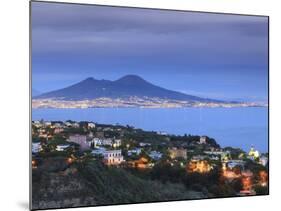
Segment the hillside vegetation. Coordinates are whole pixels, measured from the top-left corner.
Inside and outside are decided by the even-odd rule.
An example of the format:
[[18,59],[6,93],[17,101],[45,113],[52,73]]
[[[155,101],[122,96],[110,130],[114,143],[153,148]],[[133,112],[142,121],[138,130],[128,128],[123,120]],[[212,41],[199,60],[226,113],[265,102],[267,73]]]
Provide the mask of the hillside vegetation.
[[[120,168],[114,168],[105,166],[101,163],[96,161],[90,161],[82,164],[76,164],[66,168],[62,164],[62,169],[54,171],[42,171],[39,169],[33,172],[33,209],[39,208],[49,208],[70,207],[94,205],[147,202],[158,201],[172,200],[189,199],[202,198],[206,197],[202,193],[193,191],[188,191],[183,184],[167,183],[164,184],[158,181],[146,180],[136,176],[125,170]],[[44,168],[46,170],[46,164]]]

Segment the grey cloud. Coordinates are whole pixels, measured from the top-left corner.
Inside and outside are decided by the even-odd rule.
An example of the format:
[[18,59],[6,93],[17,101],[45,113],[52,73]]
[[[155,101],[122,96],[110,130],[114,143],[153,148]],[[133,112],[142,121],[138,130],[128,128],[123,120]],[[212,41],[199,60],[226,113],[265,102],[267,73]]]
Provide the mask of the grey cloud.
[[267,19],[263,17],[253,17],[233,15],[222,15],[205,13],[191,12],[168,11],[162,10],[138,9],[131,9],[119,7],[87,6],[81,5],[37,3],[33,2],[33,28],[48,28],[52,30],[73,31],[77,30],[92,31],[117,31],[128,30],[147,31],[151,33],[178,33],[202,30],[207,31],[211,29],[222,30],[233,27],[237,30],[248,31],[255,31],[257,35],[262,34],[265,32],[258,29]]
[[156,10],[119,8],[119,7],[86,6],[80,5],[39,3],[33,2],[32,22],[33,52],[37,57],[41,55],[55,58],[59,56],[82,61],[89,59],[97,64],[101,63],[106,59],[111,61],[112,65],[120,63],[130,65],[138,62],[161,65],[188,65],[192,67],[203,65],[211,67],[229,68],[227,67],[260,68],[266,66],[267,46],[267,18],[263,17],[212,14],[189,12],[180,12]]

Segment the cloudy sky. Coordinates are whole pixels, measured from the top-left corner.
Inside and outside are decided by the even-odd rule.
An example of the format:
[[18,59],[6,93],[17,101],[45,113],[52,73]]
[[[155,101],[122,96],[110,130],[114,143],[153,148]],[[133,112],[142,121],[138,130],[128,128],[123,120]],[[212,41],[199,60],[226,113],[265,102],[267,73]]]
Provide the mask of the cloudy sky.
[[97,79],[104,79],[115,80],[127,74],[136,74],[157,85],[170,89],[204,97],[210,97],[220,99],[231,99],[236,100],[240,99],[252,101],[267,101],[267,91],[268,80],[267,75],[268,57],[267,53],[268,49],[268,21],[267,17],[216,14],[143,9],[65,4],[32,2],[32,68],[33,88],[43,92],[65,87],[88,77],[93,77]]

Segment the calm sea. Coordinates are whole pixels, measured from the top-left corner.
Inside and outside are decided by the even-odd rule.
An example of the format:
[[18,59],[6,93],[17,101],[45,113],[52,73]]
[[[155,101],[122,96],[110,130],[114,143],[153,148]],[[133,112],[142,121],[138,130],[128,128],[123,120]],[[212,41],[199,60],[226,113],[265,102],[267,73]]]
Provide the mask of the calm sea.
[[245,108],[176,108],[162,109],[134,108],[102,108],[80,109],[33,109],[32,114],[32,120],[38,120],[42,119],[47,120],[60,120],[91,121],[102,123],[128,125],[147,130],[160,131],[175,134],[184,135],[182,134],[206,135],[215,139],[222,146],[227,146],[240,147],[247,151],[253,144],[257,150],[264,152],[268,152],[268,112],[267,108],[257,107],[249,107]]

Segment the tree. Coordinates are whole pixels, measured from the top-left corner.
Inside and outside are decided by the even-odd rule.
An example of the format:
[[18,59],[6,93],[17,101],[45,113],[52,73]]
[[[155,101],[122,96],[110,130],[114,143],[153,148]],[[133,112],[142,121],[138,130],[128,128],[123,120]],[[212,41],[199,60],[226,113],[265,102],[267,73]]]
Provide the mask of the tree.
[[269,194],[268,187],[266,186],[256,185],[254,189],[257,195],[265,195]]
[[231,184],[233,188],[236,192],[240,192],[243,188],[242,182],[241,178],[236,178],[238,179],[234,179]]

